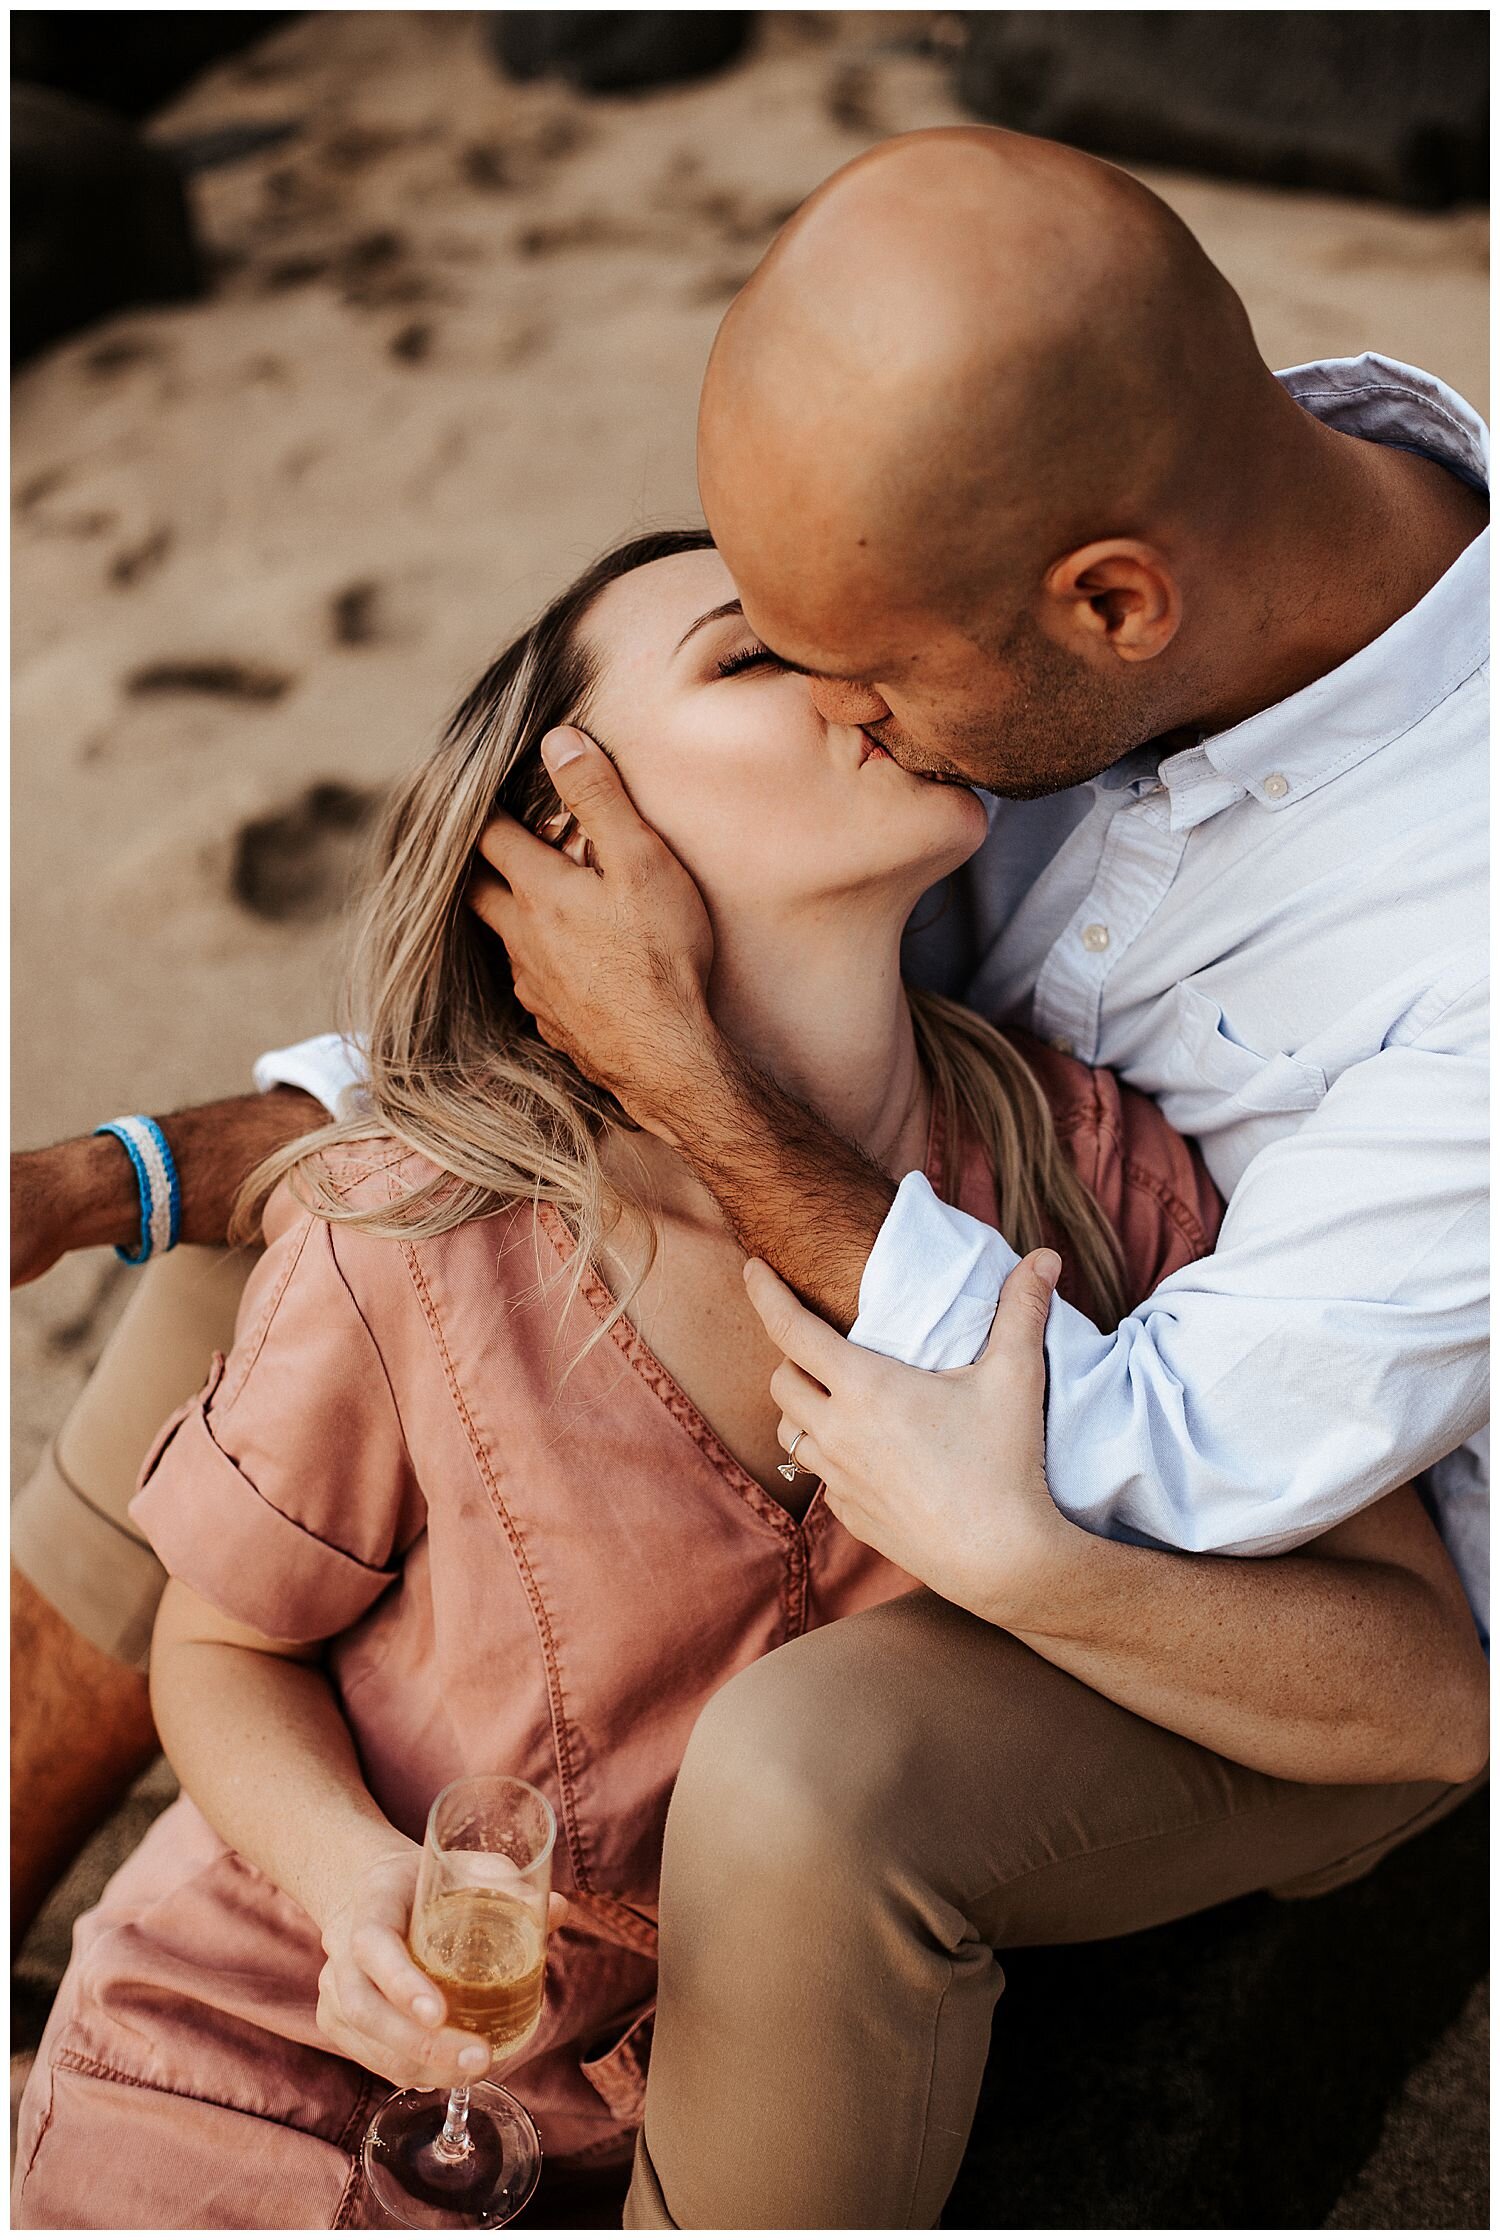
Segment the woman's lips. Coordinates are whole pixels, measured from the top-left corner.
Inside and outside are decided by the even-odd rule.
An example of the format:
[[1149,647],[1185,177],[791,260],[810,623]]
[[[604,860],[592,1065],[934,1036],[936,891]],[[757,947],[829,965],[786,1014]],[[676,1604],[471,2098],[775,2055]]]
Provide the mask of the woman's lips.
[[866,731],[861,731],[864,743],[859,765],[862,769],[867,762],[877,758],[888,761],[892,759],[882,745]]

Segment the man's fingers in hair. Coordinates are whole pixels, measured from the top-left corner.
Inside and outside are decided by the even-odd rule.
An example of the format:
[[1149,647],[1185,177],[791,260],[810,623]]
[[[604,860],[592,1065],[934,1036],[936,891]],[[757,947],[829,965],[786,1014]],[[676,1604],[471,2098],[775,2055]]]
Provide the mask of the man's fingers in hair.
[[582,731],[568,726],[548,733],[541,744],[542,758],[560,798],[596,849],[623,853],[638,849],[657,837],[637,812],[613,763],[600,747]]
[[490,868],[515,891],[522,893],[560,876],[559,851],[504,812],[493,817],[485,827],[478,842],[478,854]]
[[516,900],[506,882],[485,866],[476,861],[468,879],[465,891],[465,902],[491,931],[504,941]]

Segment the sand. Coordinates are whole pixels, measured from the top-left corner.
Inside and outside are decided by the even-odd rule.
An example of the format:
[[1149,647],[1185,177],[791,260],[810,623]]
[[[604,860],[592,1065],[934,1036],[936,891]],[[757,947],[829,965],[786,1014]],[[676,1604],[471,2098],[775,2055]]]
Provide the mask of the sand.
[[[20,377],[14,417],[14,1132],[21,1146],[75,1133],[118,1111],[163,1110],[238,1089],[257,1050],[320,1028],[332,1014],[342,885],[360,817],[514,625],[605,541],[636,526],[692,518],[694,398],[717,318],[787,212],[827,173],[874,140],[913,126],[961,120],[918,13],[768,16],[745,63],[707,84],[627,101],[503,83],[468,13],[316,14],[207,75],[151,128],[166,137],[249,121],[297,124],[284,144],[198,178],[194,198],[219,277],[204,304],[123,314],[55,350]],[[1476,210],[1436,217],[1143,170],[1240,288],[1272,364],[1375,348],[1426,366],[1484,405],[1488,221]],[[112,1255],[69,1261],[16,1299],[13,1463],[23,1474],[81,1384],[131,1280]]]

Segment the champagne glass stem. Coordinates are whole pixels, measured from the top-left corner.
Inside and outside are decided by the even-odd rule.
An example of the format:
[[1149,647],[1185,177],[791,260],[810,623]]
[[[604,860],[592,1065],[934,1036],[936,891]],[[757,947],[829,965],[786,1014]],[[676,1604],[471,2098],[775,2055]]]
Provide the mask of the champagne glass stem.
[[467,2126],[471,2092],[466,2084],[450,2090],[444,2126],[435,2144],[435,2151],[442,2160],[451,2163],[465,2159],[473,2149]]

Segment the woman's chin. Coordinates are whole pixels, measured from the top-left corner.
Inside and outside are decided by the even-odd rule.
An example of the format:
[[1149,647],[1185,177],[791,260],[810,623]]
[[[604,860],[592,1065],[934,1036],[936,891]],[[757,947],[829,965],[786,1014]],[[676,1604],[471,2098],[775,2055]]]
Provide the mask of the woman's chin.
[[904,915],[920,896],[967,862],[985,842],[989,822],[982,801],[968,788],[932,783],[923,790],[932,797],[914,803],[910,795],[902,802],[899,820],[894,815],[873,839],[874,847],[861,852],[864,864],[846,882],[830,881],[830,885],[885,894]]
[[938,862],[933,878],[944,876],[964,863],[977,851],[987,837],[990,822],[983,800],[971,786],[947,781],[914,777],[904,774],[902,821],[909,817],[913,859],[925,865]]

